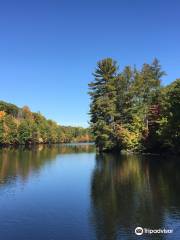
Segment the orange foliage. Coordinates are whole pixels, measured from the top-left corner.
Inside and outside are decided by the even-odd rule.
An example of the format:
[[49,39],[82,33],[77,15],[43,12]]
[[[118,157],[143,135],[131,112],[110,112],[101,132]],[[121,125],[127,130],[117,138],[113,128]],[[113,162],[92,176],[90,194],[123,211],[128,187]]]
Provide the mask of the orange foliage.
[[2,119],[5,115],[6,113],[4,111],[0,111],[0,119]]
[[87,134],[85,135],[83,135],[76,138],[76,141],[79,142],[89,142],[91,140],[89,135]]

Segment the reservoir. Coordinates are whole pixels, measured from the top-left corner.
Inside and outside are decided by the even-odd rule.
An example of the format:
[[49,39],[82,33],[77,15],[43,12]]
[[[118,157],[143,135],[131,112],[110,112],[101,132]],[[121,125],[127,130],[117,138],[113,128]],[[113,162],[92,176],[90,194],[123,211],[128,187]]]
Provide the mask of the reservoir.
[[[180,160],[171,156],[167,157],[144,155],[111,154],[107,153],[102,155],[98,155],[93,144],[64,144],[52,146],[42,145],[31,148],[6,148],[0,149],[0,239],[5,240],[90,240],[149,239],[179,239],[180,235]],[[134,232],[136,227],[140,227],[150,229],[172,229],[174,233],[160,234],[149,234],[145,233],[138,237]]]

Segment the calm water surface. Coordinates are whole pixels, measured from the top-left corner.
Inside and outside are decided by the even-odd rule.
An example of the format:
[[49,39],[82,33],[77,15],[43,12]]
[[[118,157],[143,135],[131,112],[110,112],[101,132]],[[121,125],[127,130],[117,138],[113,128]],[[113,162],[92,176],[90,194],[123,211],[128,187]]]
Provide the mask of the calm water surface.
[[[86,240],[147,239],[180,239],[180,160],[171,158],[163,159],[157,157],[130,155],[105,154],[101,156],[96,155],[94,145],[60,145],[51,147],[45,146],[41,146],[31,149],[0,149],[0,240]],[[137,226],[154,229],[163,228],[173,229],[175,231],[171,234],[163,234],[149,235],[145,234],[139,237],[134,234],[134,230]]]

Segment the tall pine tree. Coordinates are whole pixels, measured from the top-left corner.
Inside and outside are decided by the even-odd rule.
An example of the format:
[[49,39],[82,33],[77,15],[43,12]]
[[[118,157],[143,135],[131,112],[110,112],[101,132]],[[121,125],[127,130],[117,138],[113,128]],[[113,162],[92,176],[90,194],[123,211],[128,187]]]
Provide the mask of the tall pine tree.
[[96,146],[98,147],[100,151],[111,149],[117,146],[113,140],[114,134],[113,130],[114,121],[116,113],[116,92],[115,81],[117,76],[117,72],[118,68],[117,63],[110,58],[108,58],[98,62],[97,67],[93,76],[96,78],[89,85],[90,92],[89,92],[91,99],[90,111],[91,119],[91,128],[93,133],[95,137]]

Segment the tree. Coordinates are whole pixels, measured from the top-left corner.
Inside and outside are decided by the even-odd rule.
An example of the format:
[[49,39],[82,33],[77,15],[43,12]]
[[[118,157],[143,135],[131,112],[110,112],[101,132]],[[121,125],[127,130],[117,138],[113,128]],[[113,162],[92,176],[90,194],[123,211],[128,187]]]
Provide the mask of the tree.
[[30,144],[47,143],[51,144],[52,143],[71,142],[76,141],[91,141],[92,139],[91,135],[88,129],[77,127],[65,126],[61,126],[55,122],[51,120],[47,120],[40,112],[36,113],[31,112],[30,108],[27,106],[22,107],[24,108],[19,108],[12,104],[0,101],[0,145],[19,144]]
[[0,145],[4,144],[4,122],[5,112],[4,111],[0,111]]
[[[156,137],[159,130],[159,136],[161,135],[160,131],[162,126],[166,121],[160,121],[163,114],[163,104],[165,101],[163,100],[161,80],[165,73],[161,68],[159,61],[155,58],[151,64],[144,63],[140,70],[126,66],[122,72],[118,72],[117,63],[111,59],[107,58],[99,62],[94,74],[95,80],[89,84],[91,101],[90,109],[91,121],[91,128],[95,138],[96,145],[100,151],[107,150],[111,150],[115,148],[130,150],[154,150],[160,146],[160,137]],[[174,119],[177,120],[178,116],[174,111],[171,104],[169,111],[173,112]],[[175,120],[166,116],[167,121],[168,122],[174,122]],[[169,96],[168,101],[173,102],[175,99],[173,94],[172,100]],[[179,134],[175,131],[174,136]],[[178,129],[179,125],[175,123]],[[176,103],[175,109],[178,107]]]
[[4,143],[9,144],[16,144],[18,141],[18,133],[17,128],[18,130],[18,124],[16,120],[13,116],[9,115],[6,115],[4,119],[4,127],[5,131],[4,138]]
[[25,119],[21,121],[19,126],[18,129],[18,140],[20,144],[28,144],[32,142],[32,137],[31,124],[32,123],[28,120]]
[[126,66],[123,71],[122,73],[118,74],[118,76],[116,78],[116,112],[117,110],[116,117],[116,121],[117,121],[122,124],[122,123],[126,123],[129,122],[132,116],[131,112],[132,104],[132,100],[131,102],[132,97],[131,94],[131,90],[133,79],[134,73],[130,66]]
[[108,58],[98,62],[97,67],[94,74],[95,79],[89,84],[90,92],[89,92],[91,99],[90,113],[91,119],[91,128],[95,137],[96,144],[100,151],[111,148],[116,147],[112,139],[113,137],[113,125],[116,113],[116,97],[115,99],[116,94],[115,81],[117,74],[117,70],[118,68],[117,63],[110,58]]
[[159,129],[157,130],[157,134],[159,141],[164,149],[166,150],[170,150],[176,153],[180,153],[180,79],[178,79],[168,86],[164,88],[162,92],[163,98],[162,106],[163,110],[161,116],[159,120]]

